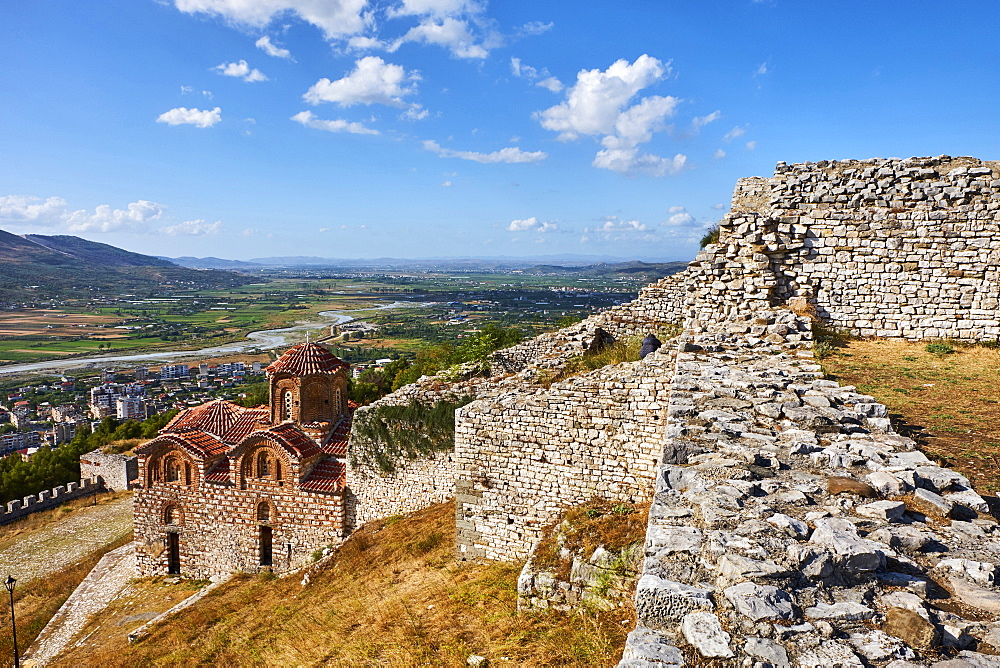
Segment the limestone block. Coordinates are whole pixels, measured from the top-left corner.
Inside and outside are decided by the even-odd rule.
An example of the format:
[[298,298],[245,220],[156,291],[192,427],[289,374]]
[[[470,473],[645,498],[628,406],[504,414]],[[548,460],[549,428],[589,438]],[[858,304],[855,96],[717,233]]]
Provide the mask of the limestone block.
[[844,621],[854,621],[872,619],[875,615],[874,610],[862,604],[849,601],[841,601],[833,604],[820,603],[815,606],[805,609],[804,613],[808,617],[815,619],[837,620]]
[[830,517],[816,520],[816,527],[810,540],[813,544],[830,549],[835,555],[839,566],[854,574],[875,571],[885,564],[885,555],[874,542],[860,538],[854,525],[843,519]]
[[686,613],[698,610],[712,610],[714,606],[709,590],[691,586],[657,577],[646,573],[639,580],[636,590],[636,610],[639,621],[646,626],[652,628],[672,628]]
[[662,635],[651,629],[639,625],[635,630],[628,634],[619,668],[630,666],[641,667],[645,668],[650,665],[654,665],[659,668],[678,667],[686,665],[682,652],[676,647],[671,645]]
[[693,612],[684,616],[681,622],[681,630],[686,640],[699,651],[701,655],[707,658],[731,658],[735,655],[729,646],[731,635],[723,630],[717,616],[709,612]]
[[790,620],[795,618],[792,600],[788,593],[773,586],[767,585],[760,585],[750,582],[746,582],[741,584],[730,586],[723,591],[724,596],[736,609],[739,613],[755,621],[766,619],[777,619]]
[[875,519],[884,520],[890,522],[902,522],[905,510],[905,506],[902,502],[890,501],[879,501],[860,506],[855,509],[858,515]]
[[743,649],[746,654],[760,659],[776,668],[786,668],[790,665],[789,662],[787,652],[781,645],[769,639],[755,637],[751,637],[746,639]]

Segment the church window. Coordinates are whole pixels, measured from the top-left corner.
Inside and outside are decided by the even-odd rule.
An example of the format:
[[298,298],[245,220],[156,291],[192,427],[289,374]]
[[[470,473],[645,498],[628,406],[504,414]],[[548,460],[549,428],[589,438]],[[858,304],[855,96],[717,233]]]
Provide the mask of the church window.
[[275,460],[274,465],[275,476],[275,480],[280,482],[282,479],[282,469],[280,461]]
[[170,457],[165,462],[165,478],[167,482],[182,482],[181,473],[181,465],[176,457]]
[[292,411],[293,407],[293,399],[292,392],[286,390],[283,397],[284,405],[284,419],[287,420],[292,419],[293,413]]
[[265,501],[263,501],[258,504],[257,511],[257,520],[260,522],[269,522],[271,518],[271,511],[269,503]]
[[263,478],[269,476],[269,464],[267,452],[260,452],[257,457],[257,477]]

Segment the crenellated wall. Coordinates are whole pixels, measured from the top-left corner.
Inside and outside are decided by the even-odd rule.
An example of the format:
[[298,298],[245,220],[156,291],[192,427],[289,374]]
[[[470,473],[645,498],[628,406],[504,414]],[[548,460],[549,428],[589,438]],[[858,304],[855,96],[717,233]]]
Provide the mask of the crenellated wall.
[[54,508],[66,501],[107,490],[99,480],[92,478],[84,478],[79,483],[71,482],[54,488],[50,490],[44,490],[35,495],[31,495],[8,502],[6,508],[0,505],[0,526],[22,518],[33,513]]

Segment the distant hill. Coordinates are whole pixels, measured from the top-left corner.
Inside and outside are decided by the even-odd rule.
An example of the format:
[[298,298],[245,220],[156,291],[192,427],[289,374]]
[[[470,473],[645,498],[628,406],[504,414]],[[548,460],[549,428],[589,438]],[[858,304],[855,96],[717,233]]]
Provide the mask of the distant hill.
[[109,245],[72,236],[16,235],[0,230],[0,303],[18,303],[26,301],[132,293],[145,295],[161,292],[165,289],[221,287],[239,285],[247,282],[247,278],[233,272],[212,270],[204,271],[186,268],[164,259],[131,252]]
[[583,277],[605,278],[610,277],[621,277],[638,278],[651,282],[663,277],[677,273],[684,270],[688,266],[688,262],[649,263],[638,261],[617,263],[601,263],[579,266],[566,266],[550,264],[544,265],[537,265],[523,269],[521,273],[531,275],[560,275],[573,274]]
[[255,269],[264,266],[258,262],[248,261],[230,260],[213,257],[208,257],[200,258],[189,256],[183,256],[175,258],[161,257],[160,255],[160,259],[169,261],[180,266],[195,269],[224,269],[228,270]]

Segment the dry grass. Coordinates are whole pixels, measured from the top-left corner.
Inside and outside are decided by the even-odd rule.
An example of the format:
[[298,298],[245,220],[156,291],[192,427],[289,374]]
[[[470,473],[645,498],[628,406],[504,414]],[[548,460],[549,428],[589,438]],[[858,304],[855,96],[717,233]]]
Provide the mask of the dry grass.
[[[27,585],[16,587],[14,593],[18,644],[22,653],[28,648],[55,613],[106,552],[132,541],[132,535],[128,536],[91,553],[78,563],[58,572],[49,574]],[[13,665],[12,654],[12,640],[9,631],[0,635],[0,666],[6,668]],[[3,604],[5,623],[9,624],[9,608],[7,603]],[[7,601],[7,593],[2,597]]]
[[457,562],[453,556],[454,505],[446,502],[401,518],[371,523],[354,534],[303,588],[299,577],[240,576],[169,622],[154,629],[149,638],[129,647],[124,640],[125,630],[104,639],[101,649],[74,655],[72,664],[105,666],[192,665],[260,666],[271,665],[391,666],[464,666],[470,653],[486,656],[492,665],[531,666],[551,665],[608,666],[619,660],[627,631],[634,627],[634,612],[623,608],[605,613],[516,613],[516,580],[519,568],[514,564]]
[[110,503],[122,498],[131,496],[133,492],[118,492],[114,493],[102,493],[95,495],[90,495],[69,501],[49,510],[33,513],[23,518],[9,524],[0,526],[0,550],[5,550],[19,539],[27,535],[52,526],[60,522],[73,512],[82,508]]
[[535,552],[535,565],[540,569],[556,568],[559,579],[568,580],[570,563],[559,556],[561,548],[566,547],[572,554],[580,554],[588,559],[599,545],[610,551],[615,551],[644,540],[646,532],[649,504],[617,503],[603,499],[596,498],[587,503],[567,510],[559,524],[548,527]]
[[854,385],[888,406],[896,429],[916,440],[924,452],[970,477],[980,493],[996,495],[1000,492],[1000,385],[996,380],[1000,371],[1000,351],[990,348],[956,346],[953,354],[934,354],[926,350],[926,342],[914,343],[895,340],[844,341],[823,362],[825,373],[844,384]]

